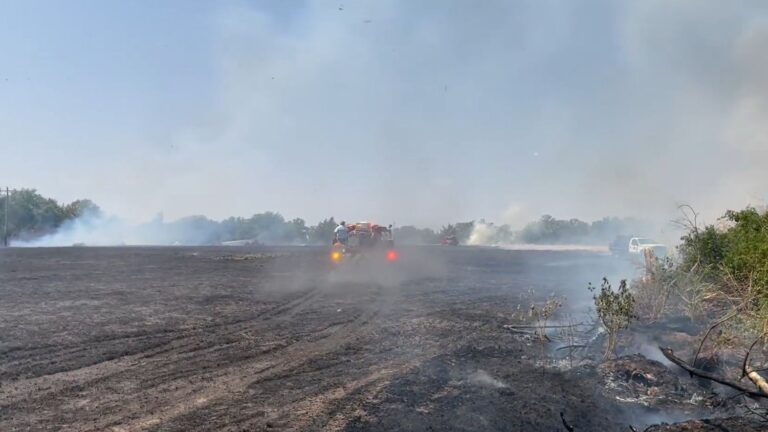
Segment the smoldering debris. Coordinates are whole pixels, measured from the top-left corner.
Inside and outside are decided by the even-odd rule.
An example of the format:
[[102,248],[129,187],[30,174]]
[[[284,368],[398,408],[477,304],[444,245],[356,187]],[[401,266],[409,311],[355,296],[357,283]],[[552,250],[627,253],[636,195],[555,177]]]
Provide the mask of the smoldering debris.
[[469,375],[467,378],[467,382],[471,384],[483,387],[494,388],[505,388],[509,386],[507,384],[493,377],[484,370],[477,370]]
[[720,406],[725,403],[709,391],[699,386],[693,380],[683,384],[680,378],[664,365],[657,361],[648,359],[639,353],[606,361],[598,366],[597,370],[603,387],[608,395],[622,402],[633,403],[659,408],[672,407],[679,409],[687,407],[691,410],[702,408],[712,408]]

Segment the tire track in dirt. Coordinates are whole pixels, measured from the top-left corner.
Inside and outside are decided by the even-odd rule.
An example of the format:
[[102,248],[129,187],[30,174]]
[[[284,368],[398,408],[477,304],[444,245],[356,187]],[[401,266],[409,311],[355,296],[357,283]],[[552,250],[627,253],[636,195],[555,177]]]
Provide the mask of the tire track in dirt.
[[[176,370],[178,356],[190,347],[202,343],[206,346],[198,348],[192,352],[221,347],[221,340],[246,329],[254,327],[266,333],[270,329],[265,329],[263,323],[268,324],[282,313],[296,313],[317,298],[320,292],[319,287],[314,287],[296,298],[285,303],[277,305],[264,312],[259,313],[247,319],[190,329],[160,331],[155,333],[161,335],[175,334],[174,338],[154,342],[136,352],[105,360],[94,359],[93,363],[80,364],[74,368],[34,377],[17,380],[0,388],[0,414],[12,412],[34,400],[47,405],[52,405],[86,389],[98,387],[111,381],[129,380],[136,370],[150,368],[156,373],[166,366]],[[40,355],[39,351],[31,356],[18,358],[13,363],[7,362],[3,363],[3,368],[7,370],[15,364],[21,364],[30,367],[37,363],[47,363],[54,357],[60,362],[78,353],[86,353],[99,350],[99,346],[94,347],[86,342],[73,350],[51,349],[56,347],[50,344],[44,355]],[[268,343],[263,351],[267,353],[276,350],[273,343]],[[136,336],[129,336],[125,338],[114,337],[105,339],[110,343],[120,339],[130,339]],[[151,334],[140,336],[153,342]],[[194,366],[187,371],[193,376],[196,372]],[[32,358],[37,358],[31,365]],[[246,346],[247,350],[254,346]],[[237,344],[233,342],[227,345]]]
[[[95,420],[89,427],[79,426],[79,430],[100,430],[113,426],[128,430],[151,429],[155,424],[199,408],[212,401],[240,392],[249,385],[268,379],[279,379],[316,357],[333,351],[356,333],[363,332],[376,315],[381,299],[380,293],[376,293],[374,301],[366,303],[362,311],[353,318],[326,325],[314,331],[289,335],[298,339],[277,347],[272,346],[262,352],[254,352],[221,369],[209,364],[210,350],[233,348],[233,352],[253,351],[254,344],[243,341],[221,344],[222,336],[230,335],[244,330],[270,332],[272,326],[285,322],[316,302],[322,302],[323,292],[314,289],[283,305],[275,307],[272,314],[262,314],[261,318],[232,326],[219,326],[214,331],[204,335],[203,348],[184,353],[189,346],[200,343],[201,331],[188,331],[165,347],[122,357],[64,372],[14,382],[12,387],[3,387],[0,392],[0,412],[12,412],[30,404],[30,398],[36,402],[31,405],[63,406],[65,401],[76,409],[86,407],[90,410],[115,413]],[[47,424],[54,420],[42,413],[30,414],[31,424]],[[123,407],[121,402],[127,399],[141,401],[139,406]],[[143,409],[153,414],[135,418]],[[137,390],[136,376],[143,377]]]
[[[125,422],[121,419],[102,426],[109,427],[116,431],[138,431],[152,429],[218,400],[236,398],[244,395],[247,388],[269,380],[278,380],[293,375],[294,371],[309,363],[313,359],[333,352],[350,339],[369,330],[370,324],[377,316],[382,303],[381,292],[377,292],[375,300],[367,304],[363,311],[350,321],[324,330],[318,339],[309,341],[300,341],[272,352],[256,362],[251,362],[228,368],[203,385],[189,387],[164,399],[173,401],[162,405],[152,404],[161,407],[144,416]],[[293,303],[291,310],[297,310],[305,306],[309,301],[309,297]]]
[[[10,346],[0,350],[0,379],[14,379],[17,366],[24,365],[26,371],[42,371],[42,375],[47,375],[46,366],[52,357],[57,359],[57,367],[52,369],[52,373],[66,372],[72,366],[92,366],[95,362],[82,362],[81,355],[87,356],[92,352],[104,352],[111,359],[117,356],[132,355],[142,351],[151,351],[160,344],[168,343],[189,337],[196,337],[203,332],[209,332],[219,327],[231,328],[233,332],[238,331],[238,325],[249,326],[251,321],[289,311],[311,301],[311,297],[317,295],[319,286],[299,287],[302,292],[298,297],[287,302],[281,301],[276,305],[241,318],[224,322],[204,323],[184,328],[167,328],[139,330],[124,334],[107,333],[77,341],[61,341],[44,343],[35,345]],[[143,270],[152,269],[165,271],[159,279],[145,274],[143,280],[150,284],[150,289],[162,288],[167,285],[156,281],[168,278],[168,267],[144,265]],[[262,288],[276,282],[257,277],[257,286]],[[242,266],[235,266],[231,271],[242,271]],[[254,300],[254,306],[262,306],[265,304]],[[95,271],[89,268],[88,277],[92,277]],[[15,277],[14,284],[26,278]],[[19,291],[18,295],[28,295],[26,291]],[[13,287],[6,287],[5,292],[13,291]],[[123,352],[117,347],[125,347],[127,352]],[[85,264],[81,260],[71,264]],[[246,281],[253,282],[253,277],[248,277]],[[230,280],[235,278],[227,271]],[[92,264],[100,263],[100,260],[94,260]],[[187,276],[186,271],[178,277]],[[220,265],[212,270],[221,270]],[[28,376],[30,372],[19,372]],[[208,280],[208,272],[203,280]],[[291,287],[291,292],[298,287]],[[92,283],[88,287],[96,285]]]
[[308,398],[291,405],[289,414],[283,413],[283,417],[289,417],[277,421],[291,425],[284,430],[295,431],[302,431],[312,429],[321,429],[325,431],[342,431],[350,419],[364,417],[365,413],[361,402],[373,400],[391,381],[393,377],[403,373],[418,363],[414,361],[407,362],[401,361],[396,361],[381,365],[379,368],[362,377]]
[[[217,339],[227,338],[253,326],[253,321],[266,321],[276,318],[283,320],[288,319],[313,302],[321,293],[321,287],[315,286],[285,304],[279,304],[249,317],[228,322],[197,326],[183,329],[162,329],[155,331],[147,331],[135,334],[106,337],[102,336],[76,343],[59,345],[51,344],[27,348],[16,348],[0,354],[2,365],[0,369],[0,377],[15,378],[14,374],[40,370],[40,366],[49,366],[52,358],[56,358],[59,366],[53,370],[53,375],[92,366],[103,362],[144,353],[145,358],[150,358],[161,354],[180,351],[197,343],[208,334],[216,334]],[[103,352],[107,359],[100,359],[93,352]],[[44,373],[34,378],[42,378],[52,373]]]

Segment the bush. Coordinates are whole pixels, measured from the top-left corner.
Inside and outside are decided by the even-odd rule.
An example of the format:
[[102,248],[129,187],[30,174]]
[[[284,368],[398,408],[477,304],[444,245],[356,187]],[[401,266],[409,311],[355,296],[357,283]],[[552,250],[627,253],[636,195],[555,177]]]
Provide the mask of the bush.
[[653,260],[646,263],[646,276],[632,282],[632,288],[635,298],[635,308],[637,317],[645,322],[655,322],[662,318],[668,310],[669,300],[677,285],[678,278],[677,274],[674,270],[673,262],[671,258],[658,259],[652,255],[645,260]]
[[601,323],[605,329],[608,336],[608,341],[604,356],[607,360],[611,353],[615,354],[619,334],[621,330],[626,329],[635,317],[634,309],[635,301],[633,294],[629,290],[626,280],[621,280],[618,290],[614,291],[610,283],[607,278],[603,278],[599,293],[595,293],[596,289],[590,282],[588,289],[594,293],[593,297],[595,304],[597,313]]
[[723,218],[727,225],[726,229],[717,229],[714,225],[707,226],[701,230],[694,226],[681,238],[682,242],[678,249],[680,256],[679,270],[701,280],[710,290],[706,297],[713,306],[742,309],[763,331],[768,330],[768,211],[760,212],[752,207],[739,211],[728,211]]

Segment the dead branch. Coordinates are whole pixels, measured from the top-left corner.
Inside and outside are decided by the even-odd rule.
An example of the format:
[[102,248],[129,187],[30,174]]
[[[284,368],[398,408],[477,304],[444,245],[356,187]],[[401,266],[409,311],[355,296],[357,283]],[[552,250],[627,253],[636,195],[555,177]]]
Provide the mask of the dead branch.
[[751,397],[758,398],[768,398],[768,393],[765,393],[753,390],[738,383],[691,366],[683,360],[675,356],[673,350],[669,348],[659,347],[663,355],[670,361],[690,373],[691,375],[710,380],[732,388],[741,392]]
[[698,214],[691,205],[687,204],[682,204],[677,207],[681,214],[681,217],[677,219],[671,222],[685,229],[691,231],[695,234],[698,234],[699,230],[698,225]]
[[745,355],[742,366],[742,372],[741,379],[743,379],[747,374],[747,369],[752,367],[749,367],[749,358],[751,354],[751,352],[754,348],[757,343],[762,339],[763,335],[761,335],[753,341]]
[[581,344],[571,344],[573,345],[568,345],[557,348],[556,351],[564,350],[568,349],[573,350],[585,348],[589,347],[587,346],[589,345]]
[[764,414],[760,413],[755,410],[751,408],[746,404],[745,403],[744,408],[752,414],[756,416],[761,418],[764,421],[768,422],[768,416],[767,416]]
[[507,325],[503,325],[503,328],[508,329],[535,329],[544,328],[548,329],[561,328],[570,328],[587,325],[583,323],[574,323],[576,324],[560,325],[545,325],[541,326],[535,325],[512,325],[514,324]]
[[764,335],[761,335],[753,342],[745,355],[744,361],[742,367],[742,378],[745,376],[749,378],[758,389],[762,392],[768,394],[768,382],[756,371],[749,365],[749,359],[751,352],[754,348],[757,343],[762,339]]
[[747,365],[745,369],[746,375],[753,383],[762,393],[768,394],[768,382],[760,375],[749,366]]
[[709,328],[701,342],[697,350],[692,363],[695,365],[697,361],[702,349],[705,342],[714,328],[720,325],[729,320],[737,315],[737,310],[733,310],[733,311],[720,320],[715,323]]
[[533,335],[536,333],[535,332],[528,330],[524,329],[508,328],[506,327],[504,328],[512,333],[528,335]]
[[560,415],[561,419],[563,424],[565,428],[568,432],[573,432],[576,430],[570,425],[569,425],[564,416],[564,414],[561,410]]

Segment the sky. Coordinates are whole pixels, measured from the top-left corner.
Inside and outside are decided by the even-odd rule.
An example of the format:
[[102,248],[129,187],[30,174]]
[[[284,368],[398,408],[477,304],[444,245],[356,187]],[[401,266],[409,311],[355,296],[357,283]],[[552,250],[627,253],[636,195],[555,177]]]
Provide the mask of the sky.
[[8,1],[0,5],[0,185],[33,189],[63,202],[89,197],[110,213],[139,223],[162,213],[166,219],[202,214],[217,219],[272,210],[313,223],[326,217],[432,226],[479,218],[518,225],[544,214],[593,220],[606,216],[633,216],[663,220],[675,218],[678,204],[689,203],[711,221],[727,209],[767,203],[768,167],[768,1],[607,1],[311,1]]

